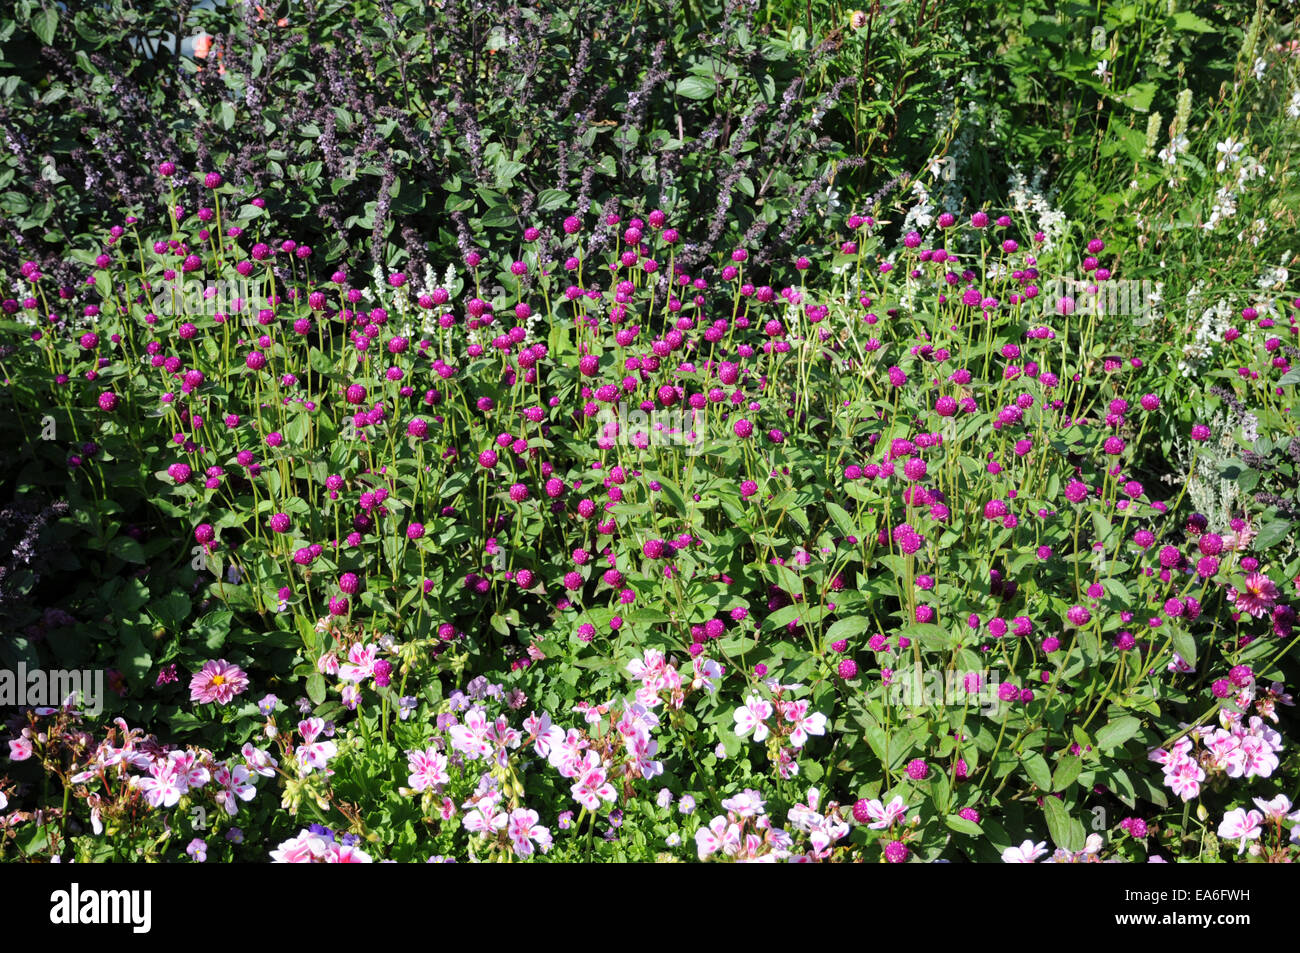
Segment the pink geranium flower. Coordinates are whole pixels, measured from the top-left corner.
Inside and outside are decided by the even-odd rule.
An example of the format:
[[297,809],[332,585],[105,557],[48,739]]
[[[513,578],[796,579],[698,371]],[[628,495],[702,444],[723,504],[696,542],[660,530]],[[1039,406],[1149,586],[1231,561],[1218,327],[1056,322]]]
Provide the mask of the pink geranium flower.
[[1246,841],[1260,838],[1264,815],[1258,811],[1239,808],[1234,810],[1227,812],[1217,832],[1220,837],[1230,840],[1237,840],[1239,844],[1239,855],[1246,850]]
[[239,667],[223,660],[209,661],[193,676],[190,684],[191,700],[200,703],[216,702],[223,705],[228,704],[238,695],[247,690],[249,683],[247,676]]

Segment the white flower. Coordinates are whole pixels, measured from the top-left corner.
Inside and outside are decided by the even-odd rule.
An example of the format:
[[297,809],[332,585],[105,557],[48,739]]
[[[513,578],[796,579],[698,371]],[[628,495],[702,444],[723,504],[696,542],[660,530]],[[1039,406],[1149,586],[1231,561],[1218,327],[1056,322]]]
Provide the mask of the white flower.
[[1036,843],[1031,840],[1025,840],[1020,846],[1008,848],[1002,852],[1002,860],[1006,863],[1033,863],[1048,852],[1045,841]]
[[1216,166],[1216,171],[1221,173],[1225,171],[1228,164],[1235,164],[1239,159],[1239,155],[1244,148],[1244,143],[1235,141],[1230,135],[1226,140],[1219,142],[1216,146],[1216,150],[1221,156]]

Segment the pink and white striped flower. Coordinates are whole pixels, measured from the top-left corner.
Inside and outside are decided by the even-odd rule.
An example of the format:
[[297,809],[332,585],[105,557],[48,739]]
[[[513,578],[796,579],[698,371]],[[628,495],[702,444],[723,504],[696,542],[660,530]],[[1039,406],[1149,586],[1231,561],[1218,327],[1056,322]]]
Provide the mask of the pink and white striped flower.
[[447,771],[448,761],[446,756],[432,747],[423,750],[407,751],[409,774],[408,783],[415,792],[422,792],[430,788],[441,790],[441,786],[450,782],[450,777]]
[[257,791],[252,782],[250,772],[244,765],[219,764],[214,773],[214,779],[220,789],[215,796],[217,803],[224,808],[227,814],[232,817],[238,815],[238,801],[252,801]]
[[1264,816],[1261,812],[1253,810],[1247,811],[1241,807],[1234,810],[1227,812],[1217,831],[1218,836],[1226,839],[1239,841],[1239,855],[1246,850],[1246,841],[1259,839],[1261,833]]
[[530,857],[534,851],[534,844],[545,854],[552,846],[552,837],[548,828],[539,824],[539,817],[536,811],[518,807],[509,814],[506,830],[516,855],[522,858]]
[[743,738],[752,731],[754,741],[761,742],[768,738],[769,730],[766,720],[772,716],[773,710],[771,703],[756,694],[751,694],[746,699],[744,704],[734,712],[736,736]]

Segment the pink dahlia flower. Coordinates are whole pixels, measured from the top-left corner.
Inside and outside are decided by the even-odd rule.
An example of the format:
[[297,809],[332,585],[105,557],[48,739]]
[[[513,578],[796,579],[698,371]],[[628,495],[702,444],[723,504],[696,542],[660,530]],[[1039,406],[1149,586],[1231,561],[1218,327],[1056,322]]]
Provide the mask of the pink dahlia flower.
[[239,667],[222,659],[205,663],[202,669],[193,676],[190,684],[191,700],[202,703],[216,702],[223,705],[228,704],[238,695],[247,690],[249,683],[247,676]]

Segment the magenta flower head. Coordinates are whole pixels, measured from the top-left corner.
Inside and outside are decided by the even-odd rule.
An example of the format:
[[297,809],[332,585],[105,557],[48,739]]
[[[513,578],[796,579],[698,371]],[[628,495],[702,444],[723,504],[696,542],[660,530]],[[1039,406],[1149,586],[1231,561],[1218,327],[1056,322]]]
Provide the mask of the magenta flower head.
[[425,528],[423,524],[416,522],[409,525],[406,532],[408,539],[415,540],[423,537],[425,533]]
[[1074,605],[1066,613],[1067,619],[1073,626],[1080,627],[1085,625],[1091,620],[1091,614],[1085,607],[1078,605]]
[[926,778],[929,773],[929,767],[923,759],[917,758],[909,762],[906,767],[906,772],[908,776],[914,780],[921,780]]
[[851,659],[842,659],[837,668],[837,673],[841,679],[850,680],[856,677],[858,673],[858,668],[855,661]]
[[106,412],[111,412],[117,409],[119,405],[119,398],[117,394],[111,391],[107,391],[100,394],[98,401],[98,405],[100,409]]
[[524,484],[516,483],[511,486],[509,490],[509,496],[512,501],[516,503],[521,503],[527,500],[529,495],[528,489]]
[[353,384],[348,387],[346,391],[346,400],[350,403],[356,405],[363,403],[366,399],[367,392],[365,386],[358,384]]
[[1201,424],[1196,424],[1191,429],[1191,439],[1198,442],[1203,442],[1209,439],[1211,434],[1210,429],[1207,425]]
[[354,573],[346,572],[340,576],[339,583],[340,590],[346,594],[355,594],[359,591],[360,583],[358,576]]
[[237,666],[222,660],[208,661],[192,678],[190,685],[191,700],[200,703],[208,703],[229,704],[236,696],[247,690],[249,682],[246,674]]
[[158,165],[157,169],[160,175],[164,177],[170,177],[175,173],[176,167],[174,163],[170,161],[163,161]]
[[852,813],[854,818],[859,824],[868,824],[872,819],[869,809],[869,802],[866,798],[857,800],[852,809]]
[[190,467],[183,463],[176,463],[169,466],[167,472],[176,485],[180,485],[188,482],[192,475],[192,471]]
[[194,533],[194,537],[197,543],[205,546],[210,543],[215,539],[215,532],[214,527],[210,524],[204,523],[196,527]]
[[909,848],[900,841],[897,840],[887,843],[884,849],[884,855],[888,862],[893,863],[902,863],[906,861],[910,854]]
[[974,213],[971,218],[971,225],[976,228],[983,228],[988,226],[990,220],[988,215],[981,211]]
[[208,189],[216,189],[222,184],[223,180],[222,176],[216,172],[210,172],[205,175],[204,184]]
[[343,616],[348,613],[349,605],[348,600],[343,597],[335,597],[330,600],[329,605],[329,611],[332,616]]
[[269,523],[272,530],[277,533],[283,533],[289,530],[291,523],[288,514],[281,512],[273,514],[270,518]]
[[740,418],[735,423],[733,428],[736,435],[742,439],[748,439],[753,433],[754,428],[752,422],[745,418]]

